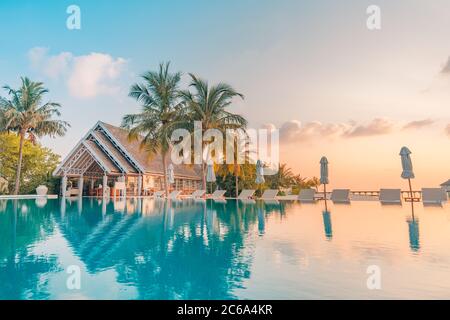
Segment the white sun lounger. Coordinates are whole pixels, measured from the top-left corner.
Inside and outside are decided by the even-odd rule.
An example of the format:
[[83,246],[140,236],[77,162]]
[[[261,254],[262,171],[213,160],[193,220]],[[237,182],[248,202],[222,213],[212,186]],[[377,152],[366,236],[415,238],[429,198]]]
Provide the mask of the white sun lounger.
[[153,198],[161,198],[165,195],[165,191],[158,191],[154,192],[153,196],[155,197]]
[[178,200],[180,195],[181,195],[182,191],[176,190],[172,191],[169,195],[168,198],[172,200]]
[[448,199],[446,191],[442,188],[422,188],[422,200],[424,204],[433,204],[442,205],[442,202],[444,202]]
[[226,190],[215,190],[210,196],[211,199],[224,199],[224,196],[226,192]]
[[252,198],[255,192],[255,190],[249,189],[246,189],[242,190],[238,197],[238,199],[243,200],[247,200]]
[[206,192],[205,190],[197,190],[195,191],[190,195],[186,197],[189,198],[197,199],[200,198],[204,196]]
[[262,200],[276,200],[276,197],[278,193],[278,190],[276,189],[268,189],[266,190],[265,190],[261,197]]
[[299,194],[298,199],[301,202],[308,202],[310,203],[315,202],[315,194],[316,190],[312,189],[308,188],[310,189],[301,189]]
[[348,189],[334,189],[332,192],[331,196],[331,200],[336,203],[349,203],[350,201],[350,190]]
[[399,189],[380,189],[379,201],[383,204],[401,204],[401,190]]

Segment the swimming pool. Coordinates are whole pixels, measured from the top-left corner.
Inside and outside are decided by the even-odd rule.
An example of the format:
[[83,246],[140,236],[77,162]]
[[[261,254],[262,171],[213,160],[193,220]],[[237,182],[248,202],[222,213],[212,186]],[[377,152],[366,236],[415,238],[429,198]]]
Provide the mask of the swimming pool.
[[[383,206],[376,202],[354,202],[349,205],[328,205],[328,210],[324,211],[324,203],[302,204],[295,202],[263,203],[245,203],[232,200],[222,203],[212,201],[202,202],[187,200],[176,202],[148,199],[129,199],[120,201],[85,198],[81,201],[39,200],[0,200],[0,299],[311,299],[450,298],[450,214],[448,204],[443,207],[425,207],[421,204],[414,204],[414,215],[410,202],[399,206]],[[369,288],[367,283],[375,266],[381,288]],[[79,287],[68,286],[68,278],[79,274]]]

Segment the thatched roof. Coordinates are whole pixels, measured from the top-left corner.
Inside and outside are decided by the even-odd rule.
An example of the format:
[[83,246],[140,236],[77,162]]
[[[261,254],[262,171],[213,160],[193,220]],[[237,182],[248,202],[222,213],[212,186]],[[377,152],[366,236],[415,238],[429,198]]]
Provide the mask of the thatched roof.
[[[82,139],[62,162],[58,168],[54,172],[55,175],[61,175],[63,171],[72,168],[78,173],[88,162],[85,155],[80,156],[81,149],[85,148],[90,157],[94,159],[98,166],[109,173],[114,173],[119,174],[122,172],[129,174],[135,174],[139,173],[163,175],[163,170],[162,159],[160,155],[149,156],[147,152],[141,148],[142,137],[135,140],[129,140],[127,130],[99,121]],[[174,165],[174,170],[175,176],[182,178],[201,179],[200,171],[198,166]],[[89,168],[90,172],[93,169]]]
[[[120,143],[133,157],[140,165],[140,166],[144,168],[146,172],[163,174],[162,156],[158,155],[150,157],[141,147],[142,138],[138,138],[137,140],[132,140],[128,139],[128,131],[122,128],[118,127],[102,122],[101,123]],[[201,177],[198,171],[195,167],[184,165],[174,165],[174,171],[175,175],[187,176],[192,177],[200,178]]]

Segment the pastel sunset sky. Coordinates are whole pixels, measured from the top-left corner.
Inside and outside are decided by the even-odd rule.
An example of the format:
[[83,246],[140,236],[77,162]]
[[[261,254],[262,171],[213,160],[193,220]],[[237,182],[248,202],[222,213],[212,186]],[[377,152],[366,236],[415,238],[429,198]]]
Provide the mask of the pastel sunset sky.
[[[450,2],[445,0],[352,1],[248,0],[213,1],[209,0],[129,1],[50,1],[25,1],[1,0],[0,5],[0,85],[18,86],[20,76],[28,76],[34,80],[44,81],[50,92],[49,97],[63,105],[63,118],[73,125],[65,138],[43,139],[42,143],[62,155],[66,154],[99,119],[119,126],[122,114],[136,112],[140,107],[127,96],[130,85],[138,80],[142,72],[155,68],[160,61],[172,61],[173,71],[192,72],[214,83],[227,82],[245,95],[245,100],[234,105],[232,110],[245,116],[251,127],[273,126],[281,129],[281,160],[304,176],[319,176],[319,161],[322,154],[329,158],[331,187],[349,187],[362,190],[384,187],[406,187],[406,182],[400,179],[401,167],[398,153],[404,144],[411,149],[416,176],[415,186],[435,186],[450,178],[448,166],[450,159],[450,18]],[[381,30],[371,31],[366,28],[367,7],[374,4],[381,8]],[[66,29],[67,6],[77,4],[81,10],[81,30]]]

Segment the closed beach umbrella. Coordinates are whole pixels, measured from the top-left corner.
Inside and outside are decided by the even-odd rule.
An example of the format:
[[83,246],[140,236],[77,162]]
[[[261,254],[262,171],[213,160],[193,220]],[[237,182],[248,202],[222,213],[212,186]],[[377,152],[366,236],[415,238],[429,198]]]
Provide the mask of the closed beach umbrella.
[[213,161],[208,161],[206,175],[206,182],[210,182],[211,184],[211,193],[212,191],[212,183],[216,182],[216,178],[214,170],[214,165]]
[[209,162],[207,166],[206,179],[207,182],[215,182],[216,180],[216,178],[214,170],[214,166],[213,162]]
[[167,169],[167,175],[168,183],[171,184],[175,183],[174,170],[174,168],[172,164],[169,164],[168,168]]
[[[264,173],[264,169],[261,161],[259,159],[256,164],[256,178],[255,180],[256,184],[260,185],[260,186],[265,182]],[[262,190],[259,191],[262,193]]]
[[326,157],[322,157],[320,161],[320,166],[321,164],[320,171],[320,183],[325,185],[328,184],[329,184],[328,171],[328,161]]
[[325,205],[326,203],[326,185],[329,184],[328,171],[328,161],[326,157],[322,157],[320,161],[320,183],[324,185],[324,195]]
[[261,161],[259,159],[256,164],[256,181],[255,179],[256,184],[262,184],[265,182],[264,175],[264,169]]
[[402,172],[401,177],[408,180],[410,192],[411,201],[413,201],[413,195],[411,183],[411,179],[415,178],[415,174],[414,176],[412,161],[410,155],[411,155],[411,151],[406,147],[402,147],[400,152],[402,167]]
[[402,148],[400,152],[402,167],[403,170],[401,176],[404,179],[411,179],[415,178],[411,159],[410,154],[411,156],[411,151],[406,147],[402,147]]

